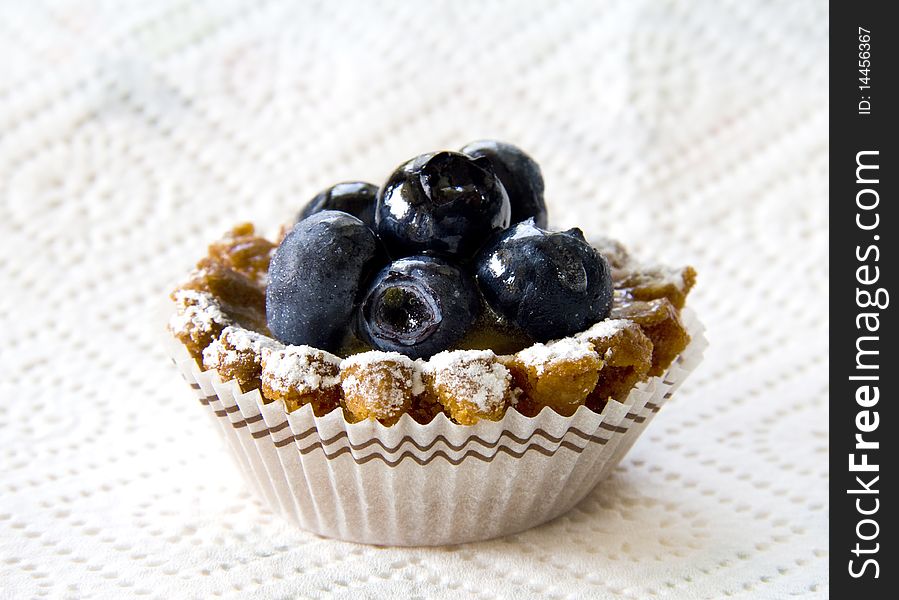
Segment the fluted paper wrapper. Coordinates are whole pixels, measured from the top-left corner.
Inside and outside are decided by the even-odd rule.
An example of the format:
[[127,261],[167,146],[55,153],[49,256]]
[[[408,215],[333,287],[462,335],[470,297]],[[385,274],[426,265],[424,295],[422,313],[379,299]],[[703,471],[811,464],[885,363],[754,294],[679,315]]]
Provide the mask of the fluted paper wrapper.
[[512,410],[500,421],[461,426],[440,415],[425,426],[404,415],[398,423],[388,428],[375,421],[347,424],[340,409],[316,418],[309,405],[288,415],[281,402],[265,404],[258,390],[242,393],[235,381],[223,382],[215,371],[201,371],[181,344],[172,339],[172,355],[249,482],[269,507],[304,529],[325,536],[356,542],[386,545],[433,545],[462,543],[516,533],[552,519],[571,509],[613,470],[657,412],[699,362],[706,344],[701,324],[688,308],[681,315],[693,341],[663,375],[640,383],[623,402],[611,400],[599,415],[583,406],[568,418],[546,409],[532,419]]

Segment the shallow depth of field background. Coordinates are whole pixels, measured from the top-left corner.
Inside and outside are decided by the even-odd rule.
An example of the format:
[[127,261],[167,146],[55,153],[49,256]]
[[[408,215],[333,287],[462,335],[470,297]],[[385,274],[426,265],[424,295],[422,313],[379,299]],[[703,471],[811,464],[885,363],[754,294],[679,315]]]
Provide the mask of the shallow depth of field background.
[[[827,6],[826,2],[652,1],[472,2],[6,2],[0,5],[0,584],[0,597],[359,597],[736,598],[825,597],[827,590]],[[343,179],[382,181],[396,164],[420,152],[455,147],[484,136],[519,143],[543,165],[551,224],[619,237],[642,256],[697,267],[701,279],[690,301],[708,327],[708,357],[609,479],[568,515],[535,530],[496,541],[451,548],[385,549],[323,540],[284,525],[248,493],[197,404],[161,351],[159,301],[217,234],[244,219],[273,231],[319,189]]]

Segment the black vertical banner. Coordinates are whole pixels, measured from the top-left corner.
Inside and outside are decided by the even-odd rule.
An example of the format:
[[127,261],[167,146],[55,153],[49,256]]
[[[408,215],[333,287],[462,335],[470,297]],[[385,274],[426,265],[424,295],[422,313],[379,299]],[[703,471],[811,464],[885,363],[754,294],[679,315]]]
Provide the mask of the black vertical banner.
[[899,593],[899,564],[896,549],[897,475],[899,471],[899,436],[896,381],[899,377],[895,307],[899,294],[895,286],[899,269],[895,252],[899,221],[893,206],[899,198],[896,112],[899,108],[895,79],[899,73],[899,24],[887,14],[893,3],[870,0],[831,2],[830,37],[830,376],[831,380],[830,417],[830,562],[831,598],[896,598]]

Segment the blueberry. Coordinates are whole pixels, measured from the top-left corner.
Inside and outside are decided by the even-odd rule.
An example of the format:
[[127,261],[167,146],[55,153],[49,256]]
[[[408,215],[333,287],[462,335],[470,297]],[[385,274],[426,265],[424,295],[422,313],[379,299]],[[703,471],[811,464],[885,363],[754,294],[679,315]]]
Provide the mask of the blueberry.
[[610,268],[605,259],[584,240],[583,233],[578,229],[554,233],[539,229],[531,218],[496,236],[482,251],[476,259],[477,280],[484,297],[493,308],[540,342],[571,335],[607,317],[611,309],[612,289]]
[[461,152],[475,158],[483,157],[489,160],[495,173],[505,188],[509,197],[511,209],[511,223],[515,224],[533,217],[537,226],[543,228],[547,227],[547,211],[544,199],[544,183],[540,167],[530,156],[514,145],[494,140],[479,140],[462,147]]
[[399,352],[413,358],[427,357],[446,349],[462,338],[480,313],[480,298],[474,281],[462,270],[438,258],[427,256],[414,256],[395,261],[383,269],[375,276],[362,301],[358,319],[358,331],[361,338],[380,350]]
[[322,191],[309,201],[302,210],[298,217],[298,221],[325,210],[336,210],[348,213],[363,221],[369,228],[374,228],[374,214],[378,190],[377,186],[364,182],[342,182]]
[[284,343],[298,345],[305,344],[333,352],[337,351],[350,325],[355,306],[354,301],[367,273],[377,268],[379,256],[378,242],[371,230],[360,220],[346,213],[337,211],[323,211],[301,221],[288,233],[275,252],[269,268],[270,280],[266,290],[266,313],[268,326],[274,336]]
[[375,215],[377,232],[393,256],[397,257],[426,252],[465,259],[471,258],[490,235],[509,226],[510,208],[507,193],[493,171],[487,159],[474,159],[459,153],[443,151],[416,157],[397,168],[380,190]]

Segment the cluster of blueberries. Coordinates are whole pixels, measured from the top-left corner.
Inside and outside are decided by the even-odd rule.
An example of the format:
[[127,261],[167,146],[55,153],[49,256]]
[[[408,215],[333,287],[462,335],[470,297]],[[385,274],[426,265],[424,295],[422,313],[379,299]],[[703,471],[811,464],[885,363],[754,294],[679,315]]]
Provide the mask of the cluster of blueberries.
[[365,182],[340,183],[320,193],[308,203],[272,258],[266,296],[267,321],[272,334],[284,343],[313,346],[337,353],[350,332],[376,349],[399,352],[413,358],[427,357],[453,346],[468,332],[486,306],[538,342],[573,334],[608,316],[612,299],[610,269],[604,258],[586,242],[579,228],[557,233],[548,231],[542,174],[536,162],[512,144],[488,140],[468,144],[458,152],[443,151],[419,156],[399,166],[381,188]]

